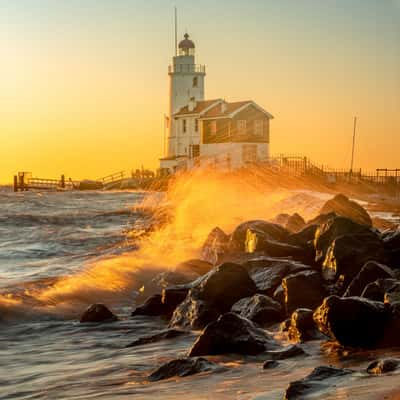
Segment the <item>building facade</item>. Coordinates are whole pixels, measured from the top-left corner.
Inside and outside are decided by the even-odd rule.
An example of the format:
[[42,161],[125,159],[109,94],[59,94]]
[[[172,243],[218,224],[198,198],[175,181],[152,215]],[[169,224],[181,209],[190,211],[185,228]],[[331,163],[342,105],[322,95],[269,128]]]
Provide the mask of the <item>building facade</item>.
[[173,58],[173,64],[169,67],[170,85],[170,106],[167,127],[166,156],[160,160],[160,169],[163,174],[172,173],[179,169],[210,164],[228,168],[239,168],[249,163],[265,161],[269,158],[270,126],[270,120],[274,117],[253,101],[229,102],[222,99],[204,100],[205,66],[195,64],[195,46],[186,33],[184,40],[179,43],[179,54]]

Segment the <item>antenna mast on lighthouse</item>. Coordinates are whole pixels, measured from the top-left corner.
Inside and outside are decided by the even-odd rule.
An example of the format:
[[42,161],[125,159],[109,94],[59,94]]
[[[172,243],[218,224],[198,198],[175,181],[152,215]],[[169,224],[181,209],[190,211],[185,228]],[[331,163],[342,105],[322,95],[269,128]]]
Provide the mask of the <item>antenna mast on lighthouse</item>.
[[177,19],[177,7],[174,7],[174,21],[175,39],[175,56],[178,56],[178,36]]

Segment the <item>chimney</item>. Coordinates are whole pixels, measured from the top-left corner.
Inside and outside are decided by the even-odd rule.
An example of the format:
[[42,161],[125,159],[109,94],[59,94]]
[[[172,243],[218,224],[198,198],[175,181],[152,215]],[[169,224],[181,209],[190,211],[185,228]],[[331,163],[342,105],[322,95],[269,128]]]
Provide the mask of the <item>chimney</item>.
[[193,97],[191,97],[188,104],[188,111],[190,112],[194,111],[194,108],[195,110],[197,104],[195,98]]

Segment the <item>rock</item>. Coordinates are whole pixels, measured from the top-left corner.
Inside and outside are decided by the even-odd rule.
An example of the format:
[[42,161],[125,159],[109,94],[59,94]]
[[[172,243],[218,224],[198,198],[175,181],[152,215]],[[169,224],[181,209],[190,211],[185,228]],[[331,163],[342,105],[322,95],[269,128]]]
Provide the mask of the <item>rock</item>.
[[313,319],[313,311],[309,309],[304,308],[300,308],[293,312],[290,319],[290,324],[288,328],[288,335],[289,339],[298,342],[304,342],[309,340],[313,340],[321,337],[316,327],[315,323]]
[[354,201],[350,200],[343,194],[338,194],[333,198],[327,201],[320,211],[320,214],[328,214],[332,212],[336,213],[337,215],[346,217],[360,224],[368,226],[372,226],[372,221],[367,211],[360,205]]
[[162,302],[162,297],[160,294],[156,294],[146,299],[144,303],[136,308],[136,309],[132,311],[131,316],[141,315],[150,316],[160,316],[168,314],[168,310]]
[[[291,325],[291,318],[289,318],[287,319],[282,322],[281,321],[280,327],[280,331],[283,332],[287,332],[289,329]],[[310,309],[311,313],[313,312]]]
[[360,271],[363,266],[369,261],[385,262],[386,257],[385,250],[379,237],[374,232],[365,232],[356,234],[340,236],[334,240],[328,249],[322,267],[322,275],[325,280],[334,282],[340,279],[344,288],[345,288]]
[[241,224],[236,228],[232,234],[231,238],[232,246],[240,251],[245,251],[245,245],[247,230],[250,229],[254,232],[258,232],[268,239],[280,242],[284,242],[287,238],[289,236],[289,232],[284,228],[277,224],[265,221],[259,220],[255,220],[251,221],[248,221]]
[[182,285],[188,284],[198,278],[199,276],[198,274],[191,271],[186,271],[186,273],[178,271],[166,271],[156,275],[151,281],[151,288],[154,287],[156,291],[160,291],[164,288],[171,286]]
[[279,213],[272,221],[272,222],[280,225],[284,227],[285,227],[290,217],[290,214],[283,213]]
[[109,322],[116,321],[117,317],[103,304],[93,304],[81,315],[80,320],[81,323],[88,323]]
[[304,378],[290,383],[285,393],[284,400],[298,400],[307,398],[307,396],[321,390],[325,390],[329,388],[329,384],[334,383],[337,379],[353,373],[353,370],[336,368],[331,366],[321,366],[316,368],[308,375]]
[[257,327],[249,320],[241,317],[234,313],[227,313],[222,315],[215,321],[207,325],[195,342],[189,352],[190,357],[196,356],[221,354],[230,353],[250,355],[256,355],[268,349],[273,349],[278,346],[272,337],[268,335],[265,331]]
[[177,337],[182,335],[186,333],[186,332],[182,330],[172,329],[165,329],[155,334],[142,337],[132,342],[125,347],[134,347],[146,344],[153,343],[167,339],[169,339]]
[[315,234],[314,245],[316,253],[316,261],[320,262],[325,259],[328,249],[336,239],[344,235],[353,235],[363,233],[371,234],[372,230],[367,226],[358,224],[350,219],[343,217],[330,217],[326,222],[320,225]]
[[320,305],[326,294],[320,274],[315,271],[303,271],[292,275],[286,276],[282,281],[282,286],[284,293],[285,307],[287,315],[291,314],[295,309],[303,307],[313,309]]
[[279,362],[275,360],[266,360],[263,365],[263,369],[267,369],[276,368],[279,364]]
[[209,234],[205,242],[202,247],[201,254],[201,258],[206,261],[212,264],[212,265],[216,265],[223,261],[224,256],[228,249],[229,243],[229,236],[224,233],[219,227],[215,227]]
[[148,376],[149,381],[157,381],[170,378],[175,376],[182,377],[193,375],[199,373],[204,372],[215,371],[221,368],[216,364],[207,360],[207,359],[199,357],[200,358],[183,358],[170,361],[162,365]]
[[313,243],[315,236],[315,234],[319,226],[319,225],[314,224],[309,226],[308,226],[303,229],[302,230],[295,233],[293,233],[288,237],[287,242],[287,243],[305,248],[313,248]]
[[339,216],[336,213],[332,212],[331,213],[325,214],[320,214],[318,215],[314,218],[306,222],[306,227],[307,227],[315,225],[318,227],[324,224],[330,220],[335,218]]
[[400,364],[400,360],[398,359],[393,358],[389,358],[387,359],[377,360],[372,362],[367,368],[367,372],[370,374],[378,375],[394,371],[394,370],[399,369],[398,368]]
[[400,269],[400,229],[396,229],[398,230],[388,232],[384,237],[383,240],[388,256],[388,265],[395,269]]
[[243,298],[252,296],[256,292],[256,288],[255,284],[243,267],[237,264],[229,263],[225,263],[212,269],[209,273],[202,277],[195,283],[185,299],[174,311],[170,324],[172,326],[190,327],[195,329],[204,327],[208,323],[215,320],[219,315],[229,311],[234,303]]
[[394,274],[392,270],[386,266],[378,263],[374,261],[370,261],[365,264],[360,271],[354,278],[351,282],[344,294],[345,297],[357,296],[361,296],[365,288],[369,283],[374,282],[379,279],[394,278]]
[[377,346],[379,342],[383,337],[389,318],[388,313],[383,303],[375,302],[359,297],[353,297],[341,298],[337,296],[329,296],[324,300],[322,304],[314,313],[314,320],[320,331],[333,339],[337,340],[341,345],[345,346],[365,348],[372,348]]
[[171,317],[176,307],[184,301],[190,289],[186,286],[174,286],[163,289],[161,297],[161,302],[164,306],[164,313],[170,317]]
[[267,296],[259,294],[257,294],[251,297],[244,298],[235,303],[232,307],[231,311],[236,313],[243,317],[255,322],[260,325],[265,325],[273,323],[281,320],[282,314],[282,310],[281,306],[278,302]]
[[375,301],[384,302],[384,297],[386,292],[395,287],[399,282],[395,279],[379,279],[374,282],[369,283],[364,289],[361,295],[361,297],[371,300]]
[[262,232],[254,231],[248,228],[245,243],[245,252],[248,253],[262,252],[266,254],[271,257],[289,257],[295,260],[306,261],[312,260],[314,256],[314,253],[307,249],[302,247],[280,242],[273,240],[268,239],[267,235]]
[[302,355],[302,356],[307,354],[301,347],[295,344],[296,345],[290,345],[283,349],[274,350],[266,352],[267,357],[272,360],[281,360],[296,357]]
[[306,224],[303,218],[297,213],[296,213],[291,216],[288,219],[285,226],[286,229],[291,232],[298,232],[302,230],[305,226]]
[[216,320],[220,316],[221,312],[211,304],[199,299],[196,290],[190,290],[184,301],[177,306],[171,318],[169,326],[172,327],[178,326],[183,328],[194,329],[201,329],[209,323]]
[[280,285],[275,291],[273,296],[274,300],[275,300],[278,302],[285,308],[285,294],[282,285]]
[[250,276],[256,284],[257,292],[270,296],[273,296],[276,289],[281,283],[283,278],[291,274],[311,269],[310,267],[301,263],[294,261],[270,258],[263,259],[257,260],[251,260],[243,264],[243,267],[248,271]]
[[384,296],[384,303],[390,305],[394,306],[392,305],[400,304],[400,282],[396,281],[394,284],[389,287],[387,287]]

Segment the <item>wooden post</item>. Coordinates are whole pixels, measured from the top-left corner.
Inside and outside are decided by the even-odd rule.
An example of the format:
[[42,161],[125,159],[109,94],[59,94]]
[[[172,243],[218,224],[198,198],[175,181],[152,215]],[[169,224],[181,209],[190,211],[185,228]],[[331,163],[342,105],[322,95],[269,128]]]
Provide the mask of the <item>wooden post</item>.
[[14,192],[18,192],[18,179],[17,175],[14,175]]
[[65,186],[65,175],[63,175],[65,174],[61,175],[61,188],[63,188],[64,190]]

